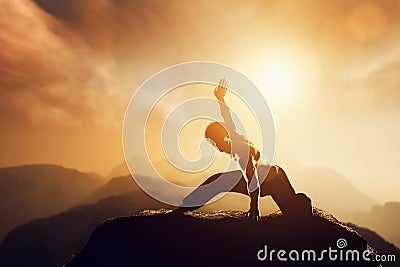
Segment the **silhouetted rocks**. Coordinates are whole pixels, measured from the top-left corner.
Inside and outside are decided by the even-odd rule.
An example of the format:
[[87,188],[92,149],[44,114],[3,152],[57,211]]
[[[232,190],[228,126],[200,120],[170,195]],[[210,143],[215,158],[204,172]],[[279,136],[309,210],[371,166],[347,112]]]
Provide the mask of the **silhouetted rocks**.
[[346,218],[347,221],[350,221],[358,225],[361,225],[377,232],[383,237],[393,243],[400,248],[400,202],[388,202],[383,205],[377,205],[373,207],[373,208],[366,212],[362,212],[354,213]]
[[400,258],[400,249],[398,248],[393,244],[387,241],[375,232],[363,227],[360,227],[352,223],[346,223],[346,227],[347,226],[353,229],[363,237],[367,242],[370,245],[375,249],[377,250],[378,254],[387,255],[387,254],[394,255],[396,255],[395,256],[397,260],[396,262],[390,262],[388,261],[384,263],[384,266],[389,266],[398,267],[400,264],[399,262]]
[[47,164],[41,164],[39,165],[25,165],[12,167],[0,168],[0,194],[1,198],[0,207],[0,244],[7,232],[19,225],[26,223],[31,220],[36,218],[45,217],[55,214],[77,205],[84,203],[84,198],[91,194],[105,182],[99,175],[89,173],[85,173],[55,165]]
[[3,243],[0,247],[0,266],[14,267],[25,266],[33,266],[48,267],[61,266],[68,260],[69,256],[83,248],[96,226],[108,219],[123,216],[134,214],[146,208],[159,208],[168,206],[159,202],[142,192],[140,193],[130,193],[106,198],[96,203],[77,206],[61,213],[47,218],[39,219],[34,220],[11,231],[5,238]]
[[[206,213],[197,211],[173,214],[166,210],[146,210],[136,216],[119,218],[107,221],[96,228],[85,247],[72,258],[66,265],[67,267],[82,266],[289,266],[353,266],[380,266],[375,262],[363,261],[363,253],[374,253],[365,240],[352,230],[321,210],[314,208],[314,215],[301,220],[276,213],[263,218],[258,222],[250,220],[246,217],[244,212],[232,211]],[[328,252],[324,252],[322,261],[318,261],[323,250],[330,250],[337,250],[331,253],[332,258],[335,254],[338,260],[332,261],[329,257]],[[286,261],[279,261],[277,254],[277,250],[285,250],[287,254],[281,255]],[[291,261],[298,255],[291,250],[298,250],[300,260],[303,256],[306,261]],[[358,254],[361,261],[351,261]],[[343,248],[339,249],[338,239],[342,241]],[[354,250],[346,256],[346,250]],[[313,253],[308,250],[315,250],[315,262]],[[267,257],[264,261],[266,247]],[[272,252],[272,261],[270,258]]]

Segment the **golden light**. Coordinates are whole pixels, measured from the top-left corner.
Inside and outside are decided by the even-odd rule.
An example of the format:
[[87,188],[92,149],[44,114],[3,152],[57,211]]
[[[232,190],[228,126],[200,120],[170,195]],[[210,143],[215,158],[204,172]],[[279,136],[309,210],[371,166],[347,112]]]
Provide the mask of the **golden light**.
[[285,95],[289,94],[291,89],[292,89],[297,85],[293,82],[298,79],[298,75],[295,69],[288,64],[283,64],[279,61],[274,63],[277,65],[272,64],[265,72],[265,74],[262,78],[267,88],[273,92],[274,94]]
[[271,49],[266,53],[258,55],[257,62],[253,65],[252,70],[254,80],[260,88],[262,92],[267,98],[271,98],[275,101],[282,102],[288,102],[293,101],[305,93],[313,79],[315,79],[317,71],[314,59],[313,58],[309,51],[301,47],[283,47],[276,49]]

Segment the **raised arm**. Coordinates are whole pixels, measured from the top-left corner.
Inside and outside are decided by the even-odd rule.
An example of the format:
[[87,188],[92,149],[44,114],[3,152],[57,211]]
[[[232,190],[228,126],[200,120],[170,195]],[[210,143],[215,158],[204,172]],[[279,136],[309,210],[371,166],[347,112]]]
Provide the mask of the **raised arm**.
[[229,132],[233,132],[236,131],[236,127],[233,121],[230,110],[226,103],[224,99],[227,89],[227,82],[225,79],[221,79],[218,86],[215,88],[214,93],[219,102],[220,107],[220,111],[226,127]]

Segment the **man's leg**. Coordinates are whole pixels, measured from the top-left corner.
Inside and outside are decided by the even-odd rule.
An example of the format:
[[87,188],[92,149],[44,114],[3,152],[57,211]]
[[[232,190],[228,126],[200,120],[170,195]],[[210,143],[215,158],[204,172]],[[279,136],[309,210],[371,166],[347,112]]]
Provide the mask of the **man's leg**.
[[259,203],[260,195],[260,190],[258,187],[256,190],[250,193],[250,209],[248,212],[248,216],[253,219],[260,219]]
[[[247,186],[245,181],[240,170],[234,171],[222,173],[218,173],[211,176],[205,181],[196,189],[183,199],[181,206],[177,209],[180,211],[187,211],[194,210],[200,208],[206,204],[207,202],[220,193],[229,192],[235,192],[242,193],[248,195],[247,190]],[[239,180],[236,184],[232,187],[232,182]],[[214,181],[215,183],[211,185]]]
[[[296,194],[286,174],[283,169],[277,166],[271,166],[269,170],[265,169],[263,170],[265,179],[262,183],[261,188],[261,197],[265,196],[270,195],[279,207],[282,213],[288,215],[311,215],[312,211],[311,200],[304,194]],[[265,177],[265,172],[267,174]]]
[[248,194],[250,197],[250,208],[247,214],[250,218],[258,220],[259,218],[260,220],[259,202],[260,196],[260,186],[258,178],[258,175],[253,175],[253,176],[248,182]]
[[296,194],[292,186],[289,181],[285,172],[280,167],[276,166],[271,166],[261,186],[261,196],[265,196],[270,195],[276,203],[282,212],[283,213],[288,213],[293,202]]
[[[270,195],[279,207],[283,214],[312,214],[311,200],[305,194],[296,194],[286,174],[283,169],[277,166],[258,166],[258,173],[261,185],[259,191],[254,191],[250,194],[251,202],[251,207],[258,208],[259,199],[258,195],[262,197]],[[216,190],[206,195],[202,194],[201,186],[188,195],[183,201],[182,205],[178,210],[184,211],[189,210],[194,210],[200,208],[216,195],[225,192],[234,192],[249,196],[246,180],[245,180],[240,170],[224,173],[219,173],[211,176],[204,182],[200,185],[206,185],[218,180],[222,174],[228,179],[236,179],[240,175],[241,178],[233,188],[225,187],[216,187]],[[196,196],[203,195],[203,200],[201,205],[193,206],[190,207],[191,199],[196,198]]]
[[[185,210],[193,210],[201,207],[213,197],[222,192],[234,192],[249,196],[249,188],[253,189],[256,188],[250,195],[250,208],[249,213],[255,213],[259,210],[259,197],[262,197],[270,195],[283,213],[287,214],[291,212],[296,201],[296,194],[286,174],[283,169],[277,166],[259,166],[257,170],[259,179],[262,183],[258,189],[256,187],[254,179],[248,187],[247,183],[240,170],[224,173],[220,173],[212,175],[195,190],[186,197],[183,201],[183,207],[186,207]],[[238,176],[242,177],[233,188],[220,186],[215,188],[219,190],[214,191],[207,195],[202,192],[202,187],[200,186],[206,185],[218,180],[222,174],[228,179],[237,179]],[[202,205],[188,207],[190,203],[200,196],[204,198]]]

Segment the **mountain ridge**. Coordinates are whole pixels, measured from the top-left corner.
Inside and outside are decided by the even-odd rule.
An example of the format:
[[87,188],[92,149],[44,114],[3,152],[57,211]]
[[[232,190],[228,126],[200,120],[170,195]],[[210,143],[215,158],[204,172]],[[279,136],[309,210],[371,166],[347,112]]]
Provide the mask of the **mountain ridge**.
[[46,217],[82,203],[85,196],[89,194],[101,185],[104,181],[102,177],[93,173],[84,173],[74,169],[65,168],[61,166],[52,164],[29,164],[16,166],[0,168],[0,194],[2,197],[0,204],[0,219],[2,222],[0,226],[0,243],[8,231],[17,226],[36,218]]

